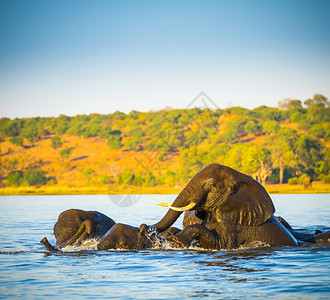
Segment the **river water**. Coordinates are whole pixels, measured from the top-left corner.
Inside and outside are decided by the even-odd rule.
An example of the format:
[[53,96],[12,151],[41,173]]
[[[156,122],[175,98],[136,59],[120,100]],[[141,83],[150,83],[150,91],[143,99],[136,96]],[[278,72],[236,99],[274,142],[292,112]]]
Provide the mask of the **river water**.
[[[92,196],[0,196],[0,299],[42,299],[46,298],[55,299],[61,298],[68,299],[186,299],[206,297],[210,299],[266,299],[330,299],[330,246],[319,246],[270,249],[266,248],[231,251],[161,250],[126,251],[99,251],[89,250],[60,253],[48,253],[39,242],[45,235],[54,245],[53,227],[60,213],[69,208],[77,208],[89,210],[97,210],[111,217],[117,222],[138,226],[142,223],[153,224],[165,214],[166,208],[155,206],[150,201],[171,202],[176,195],[141,195],[131,200],[131,206],[123,207],[128,203],[106,195]],[[271,195],[276,208],[276,215],[281,215],[295,228],[310,231],[317,229],[330,230],[330,194],[316,194],[314,195]],[[181,227],[182,217],[174,226]]]

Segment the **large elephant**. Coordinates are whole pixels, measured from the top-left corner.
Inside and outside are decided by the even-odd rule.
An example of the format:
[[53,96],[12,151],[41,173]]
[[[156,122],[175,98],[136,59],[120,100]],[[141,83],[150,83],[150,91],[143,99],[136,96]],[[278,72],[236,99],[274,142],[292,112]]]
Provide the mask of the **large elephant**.
[[124,249],[129,250],[136,249],[140,250],[143,249],[152,248],[157,241],[161,243],[162,242],[164,243],[168,237],[176,234],[181,231],[180,229],[173,227],[168,228],[167,230],[156,236],[156,233],[148,235],[142,226],[139,230],[139,228],[120,223],[116,223],[103,237],[97,246],[97,250],[119,249]]
[[221,249],[232,249],[256,241],[260,241],[271,246],[298,246],[297,240],[292,235],[274,216],[275,209],[272,201],[270,197],[263,187],[256,181],[250,177],[228,167],[214,163],[209,165],[195,175],[178,196],[172,204],[163,204],[170,208],[164,217],[157,223],[153,225],[160,233],[170,227],[177,219],[183,211],[194,209],[197,217],[204,221],[200,224],[194,224],[187,226],[179,233],[171,238],[182,246],[188,246],[192,240],[197,239],[204,248]]
[[60,214],[56,223],[54,226],[54,234],[56,239],[56,243],[55,247],[51,245],[48,241],[46,237],[41,240],[41,244],[42,242],[48,250],[53,251],[57,250],[69,245],[76,245],[80,243],[84,240],[90,238],[100,238],[112,227],[116,224],[114,220],[103,214],[99,212],[95,211],[88,211],[77,209],[70,209],[65,211]]

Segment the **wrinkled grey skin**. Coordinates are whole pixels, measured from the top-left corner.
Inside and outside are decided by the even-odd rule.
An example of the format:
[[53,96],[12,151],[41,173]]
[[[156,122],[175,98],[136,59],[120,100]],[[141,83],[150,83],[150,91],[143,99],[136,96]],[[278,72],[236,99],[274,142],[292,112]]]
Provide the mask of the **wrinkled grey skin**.
[[[280,216],[276,216],[277,220],[292,234],[297,241],[299,241],[299,244],[303,245],[307,243],[310,244],[330,244],[330,231],[323,232],[319,230],[315,230],[315,232],[311,233],[306,231],[302,229],[298,229],[294,230],[291,226],[284,218]],[[195,212],[196,211],[185,211],[183,222],[183,228],[184,228],[189,225],[196,224],[202,224],[203,222],[204,221],[196,217]]]
[[[146,249],[152,247],[152,236],[148,238],[146,234],[148,228],[142,226],[139,228],[120,223],[118,223],[110,229],[102,238],[97,247],[98,250],[119,249],[127,249],[131,250],[136,249]],[[183,221],[183,228],[189,224],[195,224],[203,221],[196,217],[194,211],[186,211]],[[175,227],[170,227],[159,235],[160,238],[168,239],[172,236],[182,231]]]
[[[172,206],[177,207],[184,207],[193,202],[197,204],[195,213],[197,217],[203,220],[202,224],[195,224],[186,226],[183,230],[171,239],[183,247],[188,246],[193,239],[197,239],[204,248],[217,249],[233,249],[245,244],[251,243],[255,241],[260,241],[271,246],[298,246],[297,240],[292,235],[274,216],[275,209],[271,199],[266,191],[259,183],[248,176],[223,165],[215,164],[211,164],[206,167],[195,175],[174,201]],[[163,232],[173,224],[182,213],[169,209],[165,216],[157,223],[153,225],[159,232]]]
[[288,223],[285,219],[279,216],[277,217],[276,217],[288,230],[298,241],[302,243],[321,244],[330,244],[330,231],[323,232],[319,230],[315,230],[315,232],[314,233],[310,233],[300,229],[294,230]]
[[78,209],[70,209],[65,211],[60,214],[56,223],[54,226],[54,234],[56,239],[56,243],[55,247],[50,245],[46,237],[40,241],[43,243],[47,249],[51,251],[55,251],[66,246],[71,245],[76,245],[89,238],[101,238],[110,228],[116,224],[114,220],[99,212],[95,211],[86,211]]
[[193,210],[188,210],[184,212],[184,216],[183,223],[182,225],[183,229],[189,225],[196,224],[202,224],[203,220],[197,217],[196,218],[195,211]]
[[[153,246],[153,240],[154,236],[147,236],[145,231],[142,229],[124,224],[120,223],[117,223],[103,236],[97,247],[98,250],[119,249],[124,249],[131,250],[136,249],[138,250],[150,248]],[[176,234],[182,230],[174,227],[170,227],[170,228],[163,232],[159,237],[165,239],[171,236]]]

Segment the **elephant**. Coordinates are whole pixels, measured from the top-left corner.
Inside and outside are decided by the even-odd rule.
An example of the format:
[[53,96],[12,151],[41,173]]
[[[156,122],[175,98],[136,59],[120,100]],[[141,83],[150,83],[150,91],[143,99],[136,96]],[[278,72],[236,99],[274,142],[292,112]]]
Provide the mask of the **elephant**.
[[[202,247],[213,249],[235,249],[242,245],[258,241],[273,246],[298,246],[298,242],[288,230],[274,216],[275,208],[270,196],[260,184],[252,178],[229,167],[215,163],[211,163],[195,175],[177,197],[174,202],[160,205],[169,207],[168,211],[160,221],[148,228],[162,233],[173,224],[183,211],[195,209],[195,216],[204,221],[199,224],[192,224],[187,226],[179,233],[171,237],[171,240],[183,247],[189,246],[192,240],[197,239]],[[140,227],[147,227],[143,223]]]
[[[330,231],[323,232],[317,229],[315,232],[311,233],[312,232],[307,232],[301,229],[294,230],[291,226],[284,218],[280,216],[276,216],[277,220],[290,232],[299,243],[299,244],[303,245],[307,243],[310,244],[329,244],[330,242]],[[196,217],[195,212],[191,210],[188,211],[185,211],[184,215],[183,224],[182,223],[183,228],[184,228],[189,225],[194,224],[200,224],[204,221]]]
[[107,216],[97,211],[88,211],[77,209],[70,209],[65,211],[60,214],[56,223],[54,226],[54,234],[56,239],[56,243],[55,247],[51,245],[48,241],[46,237],[39,242],[43,243],[47,250],[51,251],[55,251],[59,249],[63,248],[69,245],[76,245],[80,243],[84,240],[88,238],[100,238],[112,227],[117,223]]
[[285,219],[279,216],[278,215],[277,219],[281,222],[283,226],[287,228],[292,235],[301,243],[320,244],[329,244],[330,242],[330,231],[323,232],[317,229],[314,233],[311,233],[300,230],[294,230]]
[[200,224],[204,221],[203,220],[199,218],[195,215],[195,211],[191,210],[188,210],[184,212],[184,217],[182,225],[183,229],[189,225],[196,224]]
[[[131,250],[135,249],[139,250],[143,249],[152,248],[157,238],[153,235],[147,235],[143,229],[120,223],[117,223],[103,236],[97,247],[98,250],[119,249]],[[158,236],[158,240],[165,243],[165,239],[176,234],[182,230],[175,227],[171,227]]]

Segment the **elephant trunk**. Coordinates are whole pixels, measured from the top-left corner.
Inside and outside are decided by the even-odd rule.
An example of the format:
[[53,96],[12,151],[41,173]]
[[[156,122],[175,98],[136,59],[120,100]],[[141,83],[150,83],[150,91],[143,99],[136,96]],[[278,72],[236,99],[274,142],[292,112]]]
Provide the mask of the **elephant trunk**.
[[[181,192],[177,197],[171,206],[177,208],[184,207],[191,203],[199,203],[205,196],[202,189],[201,185],[193,180],[191,180],[185,188]],[[176,211],[170,208],[165,215],[160,221],[153,225],[160,232],[162,232],[169,228],[179,217],[183,211]]]
[[40,243],[44,244],[45,248],[49,251],[51,252],[55,252],[58,251],[55,247],[51,245],[46,237],[44,237],[40,242]]

